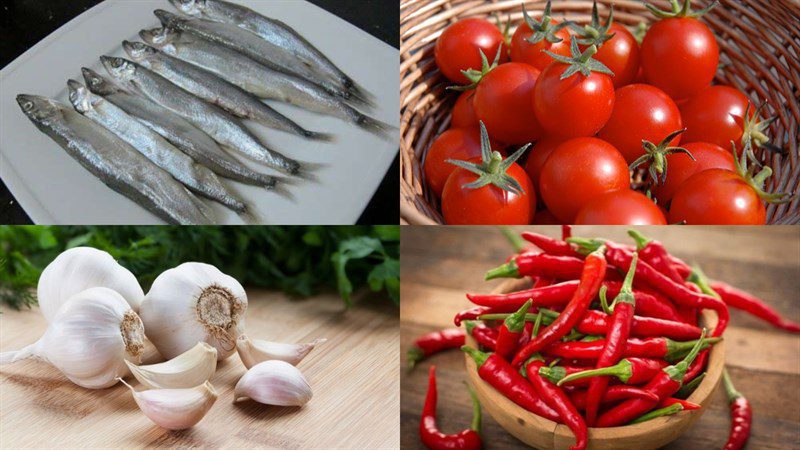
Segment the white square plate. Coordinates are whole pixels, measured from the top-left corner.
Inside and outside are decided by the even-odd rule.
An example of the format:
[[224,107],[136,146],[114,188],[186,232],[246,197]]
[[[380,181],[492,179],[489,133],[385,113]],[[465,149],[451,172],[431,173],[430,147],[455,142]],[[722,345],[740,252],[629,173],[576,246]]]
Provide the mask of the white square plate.
[[[122,40],[138,40],[139,29],[161,26],[153,14],[154,9],[174,10],[166,0],[107,0],[67,23],[0,71],[0,176],[34,222],[41,224],[153,224],[161,222],[155,216],[104,185],[76,162],[57,144],[36,128],[20,110],[15,98],[18,93],[36,94],[54,98],[68,104],[66,81],[70,78],[84,82],[79,69],[84,65],[105,74],[98,58],[102,55],[126,56],[121,47]],[[255,187],[225,180],[249,205],[261,222],[276,224],[354,224],[371,198],[398,152],[399,132],[394,129],[389,137],[382,138],[335,118],[316,114],[276,102],[269,103],[309,130],[334,133],[335,141],[331,143],[314,142],[247,122],[248,127],[269,146],[293,158],[321,166],[314,172],[317,180],[299,182],[289,188],[292,199]],[[236,0],[266,16],[284,21],[315,45],[339,67],[377,97],[377,109],[365,113],[394,126],[399,125],[398,51],[334,15],[302,0],[267,1]],[[220,223],[236,224],[243,222],[236,214],[210,201]],[[240,158],[254,169],[269,173],[268,169]]]

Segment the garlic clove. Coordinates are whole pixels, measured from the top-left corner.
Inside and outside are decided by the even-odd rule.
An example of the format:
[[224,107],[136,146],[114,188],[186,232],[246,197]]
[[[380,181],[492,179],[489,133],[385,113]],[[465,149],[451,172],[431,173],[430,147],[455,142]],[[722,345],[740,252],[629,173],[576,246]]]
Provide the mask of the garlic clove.
[[140,409],[151,421],[164,428],[171,430],[182,430],[192,427],[202,419],[217,399],[218,395],[210,382],[206,381],[202,384],[189,389],[153,389],[142,391],[137,391],[130,385],[120,378],[119,380],[130,389],[136,402]]
[[276,360],[271,360],[257,364],[248,370],[235,386],[234,397],[234,402],[243,399],[249,398],[264,404],[283,406],[301,406],[305,404],[311,399],[313,394],[309,385],[302,373],[294,366],[284,361]]
[[131,372],[138,381],[148,387],[158,389],[173,389],[188,388],[200,385],[209,379],[214,374],[217,364],[217,352],[215,348],[204,342],[200,342],[196,346],[184,353],[168,361],[162,363],[149,365],[136,365],[126,361]]
[[279,343],[262,340],[252,340],[243,334],[237,341],[237,351],[244,365],[249,369],[258,363],[270,360],[281,360],[293,365],[296,365],[318,345],[327,341],[327,339],[317,339],[310,343],[298,344],[293,344]]

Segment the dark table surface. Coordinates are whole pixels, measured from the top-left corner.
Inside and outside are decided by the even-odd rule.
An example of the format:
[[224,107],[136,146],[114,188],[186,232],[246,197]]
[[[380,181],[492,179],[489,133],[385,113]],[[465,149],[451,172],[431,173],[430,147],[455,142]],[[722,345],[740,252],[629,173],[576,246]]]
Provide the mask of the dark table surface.
[[[94,0],[47,1],[40,0],[13,0],[3,2],[1,19],[2,25],[0,32],[0,67],[4,67],[37,43],[69,21],[103,0]],[[384,42],[399,49],[399,12],[398,3],[394,0],[307,0],[358,27]],[[357,222],[361,224],[399,224],[399,211],[397,205],[397,191],[399,184],[399,155],[384,178],[379,188]],[[31,220],[0,178],[0,224],[31,224]]]

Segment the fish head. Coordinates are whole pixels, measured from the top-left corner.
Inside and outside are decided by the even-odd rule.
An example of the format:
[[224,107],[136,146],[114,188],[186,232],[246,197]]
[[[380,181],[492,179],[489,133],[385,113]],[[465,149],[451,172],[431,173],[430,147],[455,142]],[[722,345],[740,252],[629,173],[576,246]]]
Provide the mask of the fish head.
[[68,87],[70,101],[78,112],[82,114],[92,109],[93,107],[93,97],[88,89],[78,81],[70,79],[67,83]]
[[165,28],[166,27],[175,26],[181,23],[184,19],[168,11],[160,9],[157,9],[153,12]]
[[157,50],[141,42],[133,42],[125,40],[122,44],[124,51],[130,56],[133,61],[138,62],[148,59],[156,54]]
[[18,94],[16,100],[24,114],[34,121],[41,121],[54,116],[59,113],[59,108],[51,99],[37,95],[23,94]]
[[144,29],[139,32],[139,35],[144,42],[154,47],[161,48],[170,44],[177,38],[180,32],[168,27],[161,27],[163,28]]
[[108,74],[113,78],[120,81],[128,81],[132,80],[136,70],[135,64],[123,58],[106,56],[101,56],[100,59]]
[[90,91],[99,95],[106,95],[111,94],[120,90],[119,88],[96,72],[88,68],[81,68],[86,85]]
[[206,5],[206,0],[169,0],[172,5],[178,10],[183,13],[187,15],[195,17],[199,17]]

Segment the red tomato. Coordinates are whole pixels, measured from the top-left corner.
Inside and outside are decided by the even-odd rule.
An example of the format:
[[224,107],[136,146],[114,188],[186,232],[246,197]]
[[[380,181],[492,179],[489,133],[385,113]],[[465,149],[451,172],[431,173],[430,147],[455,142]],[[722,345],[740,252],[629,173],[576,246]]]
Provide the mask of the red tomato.
[[534,217],[532,224],[543,225],[559,225],[564,223],[559,221],[556,217],[552,215],[549,210],[544,209],[537,212]]
[[[690,99],[680,107],[681,114],[684,124],[687,129],[683,139],[691,142],[698,141],[711,143],[730,150],[732,141],[739,145],[743,134],[744,118],[748,102],[748,98],[741,92],[731,87],[719,85],[708,87]],[[751,107],[750,118],[753,112]]]
[[478,127],[479,121],[475,113],[473,104],[474,90],[468,90],[460,94],[453,108],[451,115],[451,122],[450,126],[453,128],[469,128]]
[[736,168],[731,151],[727,151],[717,145],[701,142],[691,142],[680,146],[689,151],[696,160],[692,160],[688,155],[681,153],[674,153],[666,156],[666,178],[664,183],[656,186],[653,192],[656,199],[663,205],[670,201],[683,182],[696,173],[713,168],[724,169],[735,172]]
[[578,72],[565,79],[559,79],[569,65],[561,62],[554,62],[541,73],[534,89],[533,104],[535,115],[544,131],[549,135],[560,136],[565,138],[595,135],[605,125],[612,113],[615,98],[613,84],[610,76],[592,71],[588,77]]
[[513,162],[506,172],[510,176],[517,180],[523,189],[524,193],[512,193],[491,184],[475,189],[462,186],[477,180],[479,176],[463,168],[458,168],[449,176],[445,185],[442,197],[442,213],[447,224],[460,225],[530,224],[536,210],[536,196],[534,188],[529,178],[521,166]]
[[614,87],[617,88],[633,83],[638,73],[640,65],[640,54],[639,45],[634,37],[627,29],[628,28],[613,22],[609,29],[608,33],[613,33],[614,37],[603,43],[593,58],[601,62],[614,73],[612,80]]
[[732,225],[764,225],[766,221],[766,209],[764,203],[752,187],[736,173],[722,169],[711,169],[696,173],[687,179],[676,192],[671,203],[669,215],[670,223],[677,223],[683,221],[689,225],[725,224]]
[[715,75],[719,59],[719,49],[713,34],[706,25],[694,18],[679,17],[662,19],[652,25],[644,37],[641,47],[641,62],[645,76],[649,83],[661,89],[676,100],[687,99],[710,85]]
[[[540,70],[544,70],[549,64],[553,62],[553,58],[543,51],[545,50],[565,56],[570,56],[570,35],[568,28],[563,28],[553,33],[554,37],[562,39],[560,42],[552,43],[544,38],[536,43],[530,43],[528,40],[533,33],[531,28],[524,20],[512,36],[510,49],[511,61],[528,64]],[[549,22],[551,27],[556,25],[556,21],[551,19]]]
[[538,69],[526,64],[512,62],[498,66],[485,75],[476,88],[473,104],[478,118],[483,121],[491,137],[507,144],[524,144],[537,140],[541,133],[541,129],[536,119],[530,99],[540,73]]
[[[427,182],[437,196],[441,197],[448,176],[458,167],[445,161],[448,159],[467,160],[481,157],[481,145],[479,128],[473,128],[455,128],[447,130],[435,139],[427,152],[423,166]],[[497,149],[498,145],[492,141],[492,148]]]
[[435,50],[435,60],[441,72],[451,81],[460,84],[469,84],[469,80],[460,72],[464,70],[473,69],[480,70],[481,64],[480,50],[484,53],[489,61],[493,61],[501,44],[503,48],[500,57],[500,63],[508,61],[508,49],[502,32],[492,23],[483,19],[472,18],[459,21],[447,27],[436,41]]
[[[599,132],[598,137],[610,143],[622,153],[629,165],[645,153],[642,147],[642,139],[658,144],[671,133],[682,128],[681,117],[678,107],[668,95],[659,89],[645,84],[634,84],[623,87],[616,91],[614,107],[611,117],[603,129]],[[670,145],[675,146],[683,139],[679,136],[671,141]]]
[[575,220],[575,224],[588,225],[667,225],[666,219],[660,208],[650,199],[637,191],[623,189],[600,195],[583,206],[578,213]]
[[542,168],[550,155],[563,140],[559,138],[546,137],[535,144],[529,153],[524,167],[536,189],[538,194],[537,200],[541,201],[541,197],[539,189],[539,180]]
[[630,188],[630,177],[628,167],[623,156],[610,144],[594,137],[581,137],[565,141],[555,149],[545,163],[540,176],[539,185],[544,202],[553,215],[563,222],[572,224],[579,210],[596,196],[612,191]]

